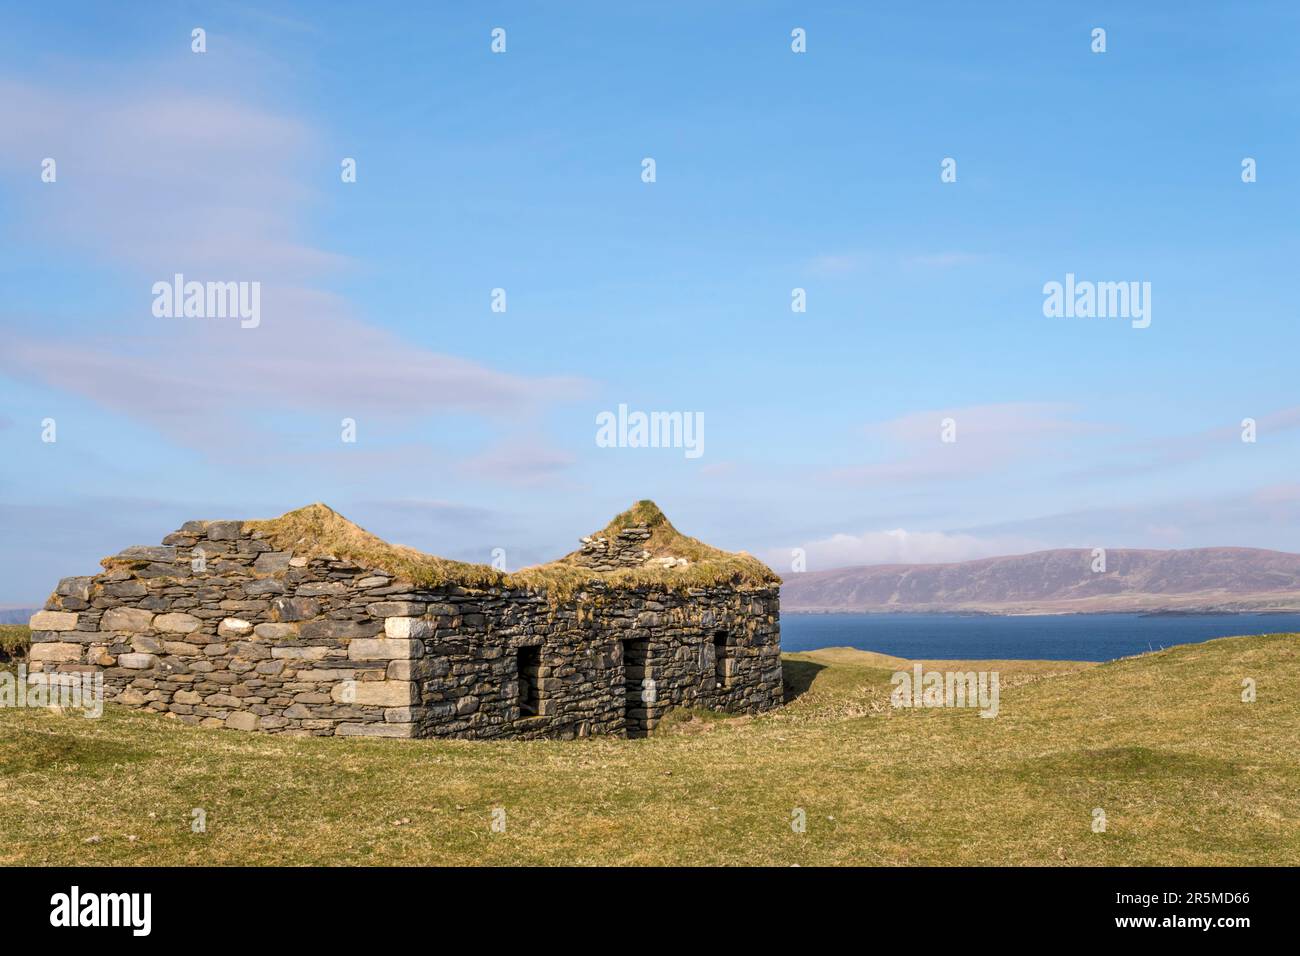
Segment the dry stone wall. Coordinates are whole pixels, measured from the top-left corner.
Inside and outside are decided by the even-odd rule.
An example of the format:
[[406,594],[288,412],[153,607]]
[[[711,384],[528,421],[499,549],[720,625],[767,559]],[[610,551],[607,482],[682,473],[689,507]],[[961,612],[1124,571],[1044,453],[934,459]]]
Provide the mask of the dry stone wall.
[[[583,599],[551,606],[545,594],[524,592],[418,593],[428,609],[424,618],[412,623],[424,637],[412,670],[421,688],[420,736],[469,736],[571,737],[606,733],[640,735],[651,729],[669,708],[680,705],[754,714],[781,704],[782,696],[777,588],[741,592],[724,587],[694,589],[688,593],[602,587],[590,589]],[[526,716],[518,673],[522,650],[531,646],[540,648],[535,718]],[[719,650],[718,634],[727,642]]]
[[644,547],[651,537],[651,531],[646,527],[630,527],[621,530],[614,536],[597,535],[581,538],[580,559],[582,564],[594,570],[603,571],[640,567],[648,561],[651,555]]
[[675,705],[754,713],[781,704],[778,588],[717,586],[681,592],[650,588],[617,588],[598,582],[562,602],[538,590],[447,586],[422,588],[344,559],[300,556],[280,550],[238,521],[189,522],[156,547],[133,547],[108,560],[103,574],[63,579],[43,611],[32,617],[31,668],[48,672],[102,670],[109,699],[197,725],[304,735],[407,737],[577,737],[595,734],[642,735]]

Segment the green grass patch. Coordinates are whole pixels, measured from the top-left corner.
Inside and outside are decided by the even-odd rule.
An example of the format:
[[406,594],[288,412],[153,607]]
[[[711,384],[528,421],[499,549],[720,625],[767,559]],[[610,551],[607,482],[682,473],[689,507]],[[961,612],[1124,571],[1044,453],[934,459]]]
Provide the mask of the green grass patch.
[[[891,674],[912,662],[840,648],[786,657],[787,706],[767,715],[737,717],[681,712],[650,738],[495,742],[282,737],[186,727],[157,715],[108,706],[101,720],[29,710],[0,710],[0,864],[453,864],[1300,865],[1300,637],[1272,635],[1218,640],[1104,664],[1060,662],[927,662],[927,667],[1000,671],[1000,715],[984,720],[971,710],[893,710],[888,704]],[[207,813],[208,832],[190,832],[194,807]],[[1242,679],[1256,681],[1258,700],[1241,701]],[[491,831],[492,813],[505,810],[506,832]],[[1097,807],[1107,816],[1105,833],[1091,830]],[[790,827],[796,809],[806,815],[806,833]]]

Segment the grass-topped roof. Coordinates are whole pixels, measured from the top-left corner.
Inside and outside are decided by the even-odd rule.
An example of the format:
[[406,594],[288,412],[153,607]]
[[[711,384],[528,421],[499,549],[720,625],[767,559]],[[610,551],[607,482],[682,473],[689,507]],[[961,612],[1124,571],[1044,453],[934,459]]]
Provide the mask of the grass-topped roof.
[[472,586],[500,585],[504,575],[489,566],[445,559],[404,546],[391,544],[358,526],[323,503],[316,503],[289,512],[277,518],[243,522],[245,532],[260,532],[277,550],[292,551],[294,555],[309,558],[331,558],[347,560],[367,568],[382,570],[402,579],[425,585],[434,585],[454,582]]
[[[639,545],[651,555],[646,566],[599,572],[580,563],[578,550],[552,562],[509,573],[499,572],[488,565],[455,561],[389,543],[361,528],[322,503],[313,504],[273,519],[244,522],[246,531],[259,531],[277,550],[291,550],[297,556],[343,558],[365,567],[381,570],[423,587],[453,583],[473,587],[504,587],[544,589],[554,596],[572,594],[586,585],[599,582],[612,587],[660,586],[675,590],[728,583],[745,588],[778,584],[779,578],[759,560],[743,552],[726,552],[679,533],[653,501],[643,500],[616,516],[606,527],[591,537],[612,538],[626,528],[645,527],[651,536]],[[667,568],[655,558],[684,558],[687,564]]]

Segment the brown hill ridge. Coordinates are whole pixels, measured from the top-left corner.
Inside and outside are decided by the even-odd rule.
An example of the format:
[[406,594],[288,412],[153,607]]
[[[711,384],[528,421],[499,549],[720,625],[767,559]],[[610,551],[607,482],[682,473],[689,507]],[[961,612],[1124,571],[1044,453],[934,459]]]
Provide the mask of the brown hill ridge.
[[782,588],[782,608],[791,611],[1051,613],[1141,611],[1191,612],[1300,611],[1300,554],[1258,549],[1225,547],[1181,550],[1107,549],[1105,572],[1093,572],[1093,551],[1064,549],[946,564],[861,566],[787,575]]

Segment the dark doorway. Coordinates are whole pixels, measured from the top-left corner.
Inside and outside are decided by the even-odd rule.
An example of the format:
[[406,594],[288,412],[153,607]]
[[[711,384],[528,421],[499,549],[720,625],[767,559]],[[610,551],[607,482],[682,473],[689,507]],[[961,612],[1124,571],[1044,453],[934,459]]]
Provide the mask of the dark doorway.
[[518,691],[521,717],[537,716],[539,712],[540,698],[539,676],[541,663],[541,645],[520,647],[517,653]]
[[730,658],[727,635],[724,631],[716,631],[713,638],[715,661],[716,687],[720,689],[727,687],[730,681],[730,671],[728,664]]
[[649,675],[649,639],[630,639],[622,642],[622,651],[625,681],[625,713],[627,733],[628,737],[645,737],[650,725],[650,703],[644,700],[645,680]]

